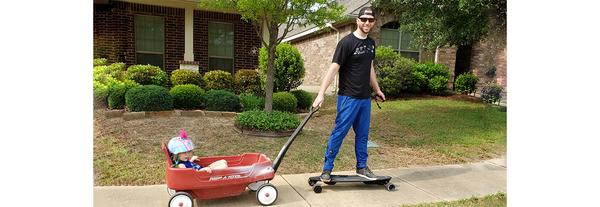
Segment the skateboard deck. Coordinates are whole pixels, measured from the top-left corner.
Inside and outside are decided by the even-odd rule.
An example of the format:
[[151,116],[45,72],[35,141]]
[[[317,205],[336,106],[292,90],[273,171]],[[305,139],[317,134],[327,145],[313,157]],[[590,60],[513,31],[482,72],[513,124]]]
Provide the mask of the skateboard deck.
[[322,187],[317,182],[322,182],[328,185],[334,185],[339,182],[362,182],[365,184],[369,184],[384,185],[388,191],[395,191],[395,185],[389,181],[393,178],[389,176],[378,176],[374,179],[369,179],[361,176],[355,175],[331,175],[331,180],[327,181],[322,181],[319,176],[314,176],[309,178],[308,184],[313,187],[313,191],[316,193],[321,193]]

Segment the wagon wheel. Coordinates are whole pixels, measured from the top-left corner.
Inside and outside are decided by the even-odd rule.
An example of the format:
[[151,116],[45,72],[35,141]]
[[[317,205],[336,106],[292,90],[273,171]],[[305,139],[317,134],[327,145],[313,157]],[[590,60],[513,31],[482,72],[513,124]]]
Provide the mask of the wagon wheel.
[[269,183],[268,183],[261,185],[256,192],[257,201],[258,201],[260,205],[267,206],[271,205],[276,201],[278,196],[278,192],[275,186]]
[[171,197],[169,201],[168,207],[193,207],[193,200],[190,194],[189,194],[185,192],[178,192]]

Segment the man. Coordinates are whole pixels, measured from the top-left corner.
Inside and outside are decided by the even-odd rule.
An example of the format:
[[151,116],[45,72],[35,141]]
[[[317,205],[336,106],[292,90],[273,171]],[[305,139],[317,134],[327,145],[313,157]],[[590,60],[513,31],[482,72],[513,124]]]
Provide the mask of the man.
[[326,151],[321,180],[326,182],[331,180],[331,172],[333,168],[333,162],[348,131],[352,127],[355,133],[355,152],[357,161],[356,168],[357,175],[372,180],[376,180],[376,175],[371,172],[367,166],[367,145],[370,121],[371,98],[371,88],[375,91],[376,95],[385,101],[385,96],[379,87],[373,65],[373,61],[375,57],[375,43],[368,35],[375,23],[376,19],[373,10],[369,7],[365,7],[360,10],[356,20],[357,28],[354,32],[341,39],[337,45],[332,62],[324,78],[317,96],[312,105],[314,107],[321,106],[324,100],[324,94],[335,75],[339,70],[339,90],[337,98],[337,114],[334,128],[329,138]]

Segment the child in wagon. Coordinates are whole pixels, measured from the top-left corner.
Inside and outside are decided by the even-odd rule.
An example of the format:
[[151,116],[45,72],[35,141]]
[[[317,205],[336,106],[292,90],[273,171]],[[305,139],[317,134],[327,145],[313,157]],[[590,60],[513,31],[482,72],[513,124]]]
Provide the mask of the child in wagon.
[[180,136],[170,139],[167,146],[168,150],[172,153],[173,167],[182,168],[192,168],[198,171],[206,171],[211,174],[213,169],[222,169],[227,168],[227,162],[224,160],[220,160],[216,161],[205,167],[193,162],[199,158],[196,156],[191,156],[191,152],[195,147],[191,140],[187,136],[186,132],[184,130],[180,130]]

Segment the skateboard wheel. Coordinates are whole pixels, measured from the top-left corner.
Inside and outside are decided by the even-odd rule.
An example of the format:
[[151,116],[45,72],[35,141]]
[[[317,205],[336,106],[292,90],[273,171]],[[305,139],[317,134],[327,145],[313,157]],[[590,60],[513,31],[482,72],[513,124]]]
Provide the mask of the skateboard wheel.
[[385,185],[386,189],[389,191],[395,191],[395,185],[392,183],[388,183],[386,184]]
[[309,186],[313,186],[318,182],[310,179],[308,181]]
[[322,191],[322,187],[319,185],[317,185],[313,187],[313,191],[316,193],[321,193]]
[[330,185],[334,185],[337,183],[335,182],[324,182],[325,184]]

